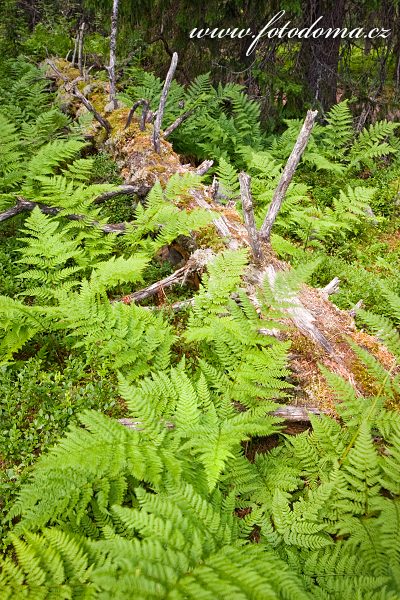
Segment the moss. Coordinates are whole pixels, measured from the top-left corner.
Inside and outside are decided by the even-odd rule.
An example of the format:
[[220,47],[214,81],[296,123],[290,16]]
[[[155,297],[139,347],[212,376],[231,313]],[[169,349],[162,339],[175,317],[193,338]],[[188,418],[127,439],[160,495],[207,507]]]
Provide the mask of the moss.
[[352,362],[350,368],[353,375],[360,389],[364,395],[369,396],[373,396],[379,393],[379,384],[372,378],[365,365],[356,357]]
[[225,249],[225,246],[221,237],[218,235],[214,225],[212,223],[200,229],[200,230],[195,233],[195,237],[196,243],[199,248],[210,248],[216,252],[218,252]]
[[317,363],[321,360],[321,352],[315,343],[311,339],[300,333],[296,330],[290,335],[291,343],[291,352],[306,360],[310,362]]
[[53,61],[55,65],[58,69],[64,75],[71,81],[79,77],[80,75],[79,69],[78,69],[74,67],[67,61],[63,59],[57,59]]

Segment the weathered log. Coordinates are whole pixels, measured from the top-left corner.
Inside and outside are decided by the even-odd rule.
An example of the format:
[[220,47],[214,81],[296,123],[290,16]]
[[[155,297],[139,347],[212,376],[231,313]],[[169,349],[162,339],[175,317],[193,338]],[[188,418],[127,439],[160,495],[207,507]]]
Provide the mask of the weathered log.
[[263,258],[263,254],[258,233],[255,222],[251,192],[250,187],[251,178],[245,173],[243,172],[239,174],[239,179],[243,212],[245,225],[247,229],[250,245],[255,263],[260,263]]
[[[221,216],[214,219],[213,223],[218,233],[222,237],[226,244],[228,248],[233,249],[238,249],[240,246],[239,242],[232,236],[231,228],[232,226],[222,214]],[[191,189],[190,193],[193,198],[198,206],[207,210],[213,212],[212,206],[205,200],[205,194],[199,190]]]
[[[278,406],[278,408],[270,413],[273,416],[283,419],[284,422],[297,423],[310,423],[310,415],[320,416],[325,413],[316,407],[289,405],[286,406]],[[117,421],[125,427],[132,430],[139,431],[143,430],[142,422],[131,418],[122,418]],[[164,424],[167,429],[173,429],[176,427],[173,423],[166,421]]]
[[[276,301],[282,303],[282,310],[289,315],[291,319],[298,329],[305,335],[314,341],[325,350],[328,354],[333,355],[333,347],[324,335],[315,325],[315,318],[311,312],[304,307],[298,296],[294,296],[289,298],[284,298],[277,296]],[[274,292],[277,272],[272,265],[268,265],[265,271],[265,273],[268,279],[272,292]]]
[[174,76],[177,65],[178,59],[178,54],[174,52],[163,88],[158,109],[157,114],[154,125],[153,136],[153,142],[154,148],[157,153],[160,153],[161,151],[160,135],[165,106],[171,83]]
[[304,122],[294,147],[283,170],[280,180],[276,189],[266,217],[260,230],[260,235],[263,240],[269,242],[272,227],[280,210],[281,206],[298,164],[309,140],[318,111],[308,111]]

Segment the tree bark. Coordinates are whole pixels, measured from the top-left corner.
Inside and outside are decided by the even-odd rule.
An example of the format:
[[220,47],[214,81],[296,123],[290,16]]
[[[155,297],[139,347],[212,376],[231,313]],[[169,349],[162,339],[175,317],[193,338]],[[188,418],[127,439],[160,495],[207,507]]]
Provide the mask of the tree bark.
[[178,59],[178,54],[174,52],[164,85],[161,96],[156,118],[154,125],[153,138],[153,142],[154,148],[157,153],[160,153],[161,149],[160,140],[160,135],[164,111],[167,98],[170,86],[176,70]]
[[263,259],[263,255],[258,232],[256,227],[254,215],[252,198],[251,194],[250,185],[251,179],[246,173],[242,172],[239,175],[240,188],[244,219],[245,225],[248,233],[250,246],[252,251],[253,257],[256,263],[260,263]]
[[83,76],[82,56],[83,46],[84,32],[85,26],[85,22],[82,22],[82,23],[79,29],[78,40],[78,67],[80,75]]
[[274,193],[273,198],[266,217],[260,231],[261,238],[268,242],[270,238],[271,230],[278,214],[285,196],[298,164],[305,149],[311,134],[318,111],[308,111],[307,115],[295,144],[283,171],[278,185]]
[[113,105],[114,109],[118,108],[117,107],[116,90],[116,78],[115,73],[116,55],[117,35],[118,13],[119,0],[113,0],[113,3],[111,19],[110,50],[110,57],[108,71],[109,75],[110,87],[110,101]]

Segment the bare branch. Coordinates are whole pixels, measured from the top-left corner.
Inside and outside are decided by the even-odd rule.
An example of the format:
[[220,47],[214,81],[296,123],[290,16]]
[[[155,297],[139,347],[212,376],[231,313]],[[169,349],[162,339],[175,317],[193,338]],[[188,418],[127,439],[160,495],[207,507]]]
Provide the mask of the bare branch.
[[239,175],[239,179],[241,196],[244,218],[245,225],[248,233],[249,241],[253,256],[256,263],[260,263],[263,258],[263,254],[258,233],[255,222],[251,192],[250,186],[251,180],[250,176],[242,171]]
[[121,299],[124,303],[139,302],[144,300],[154,295],[163,289],[179,283],[182,283],[185,276],[186,271],[185,267],[181,267],[181,268],[175,271],[175,272],[161,280],[143,289],[133,293],[126,296]]
[[348,311],[348,314],[352,317],[354,318],[357,314],[358,311],[362,308],[363,304],[363,300],[361,298],[353,307],[353,308]]
[[99,204],[117,196],[122,195],[137,195],[141,197],[145,196],[150,190],[152,186],[142,182],[135,185],[119,185],[116,189],[109,191],[105,192],[97,197],[94,201],[95,204]]
[[72,94],[81,101],[88,110],[93,114],[96,119],[100,124],[106,131],[108,135],[111,133],[111,125],[107,119],[98,113],[94,107],[91,103],[78,89],[76,84],[76,80],[71,82],[55,65],[51,60],[46,61],[54,71],[56,73],[57,77],[64,81],[65,85],[65,88],[70,87]]
[[110,86],[110,101],[113,105],[114,109],[117,109],[116,88],[115,68],[116,60],[117,29],[118,21],[118,8],[119,0],[113,0],[111,20],[110,47],[110,56],[109,65],[107,70],[109,74]]
[[95,118],[106,131],[108,135],[111,133],[111,125],[107,119],[98,113],[94,107],[91,103],[78,89],[75,84],[72,89],[73,89],[73,95],[79,99],[89,111],[93,114]]
[[138,302],[154,295],[163,289],[179,283],[183,284],[191,273],[202,271],[208,263],[216,255],[209,249],[203,250],[197,249],[190,257],[185,266],[178,269],[175,272],[161,280],[143,289],[126,296],[119,300],[125,303]]
[[178,54],[174,51],[171,62],[164,85],[160,100],[159,106],[154,124],[153,139],[154,150],[159,154],[161,150],[160,139],[160,134],[165,106],[170,86],[175,73],[178,61]]
[[18,201],[16,205],[12,207],[1,213],[0,214],[0,222],[6,221],[7,220],[17,215],[26,210],[27,210],[24,205],[23,201]]
[[79,29],[78,38],[78,67],[80,75],[83,76],[82,57],[83,42],[84,36],[85,22],[82,22],[82,23]]
[[[224,214],[214,219],[213,223],[216,229],[219,234],[224,240],[226,244],[229,248],[233,250],[238,249],[240,245],[237,240],[233,238],[231,229],[230,228],[230,224],[224,216]],[[204,195],[200,190],[192,189],[191,188],[190,193],[193,198],[198,206],[212,212],[212,208],[209,203],[205,200]]]
[[135,102],[130,110],[124,129],[127,129],[130,125],[134,114],[137,108],[142,105],[143,109],[141,118],[140,123],[140,130],[143,131],[145,130],[145,126],[149,109],[149,101],[145,99],[140,99]]
[[306,117],[294,147],[288,159],[275,192],[266,217],[260,231],[260,235],[262,239],[268,242],[270,238],[271,230],[281,207],[283,201],[296,169],[310,137],[314,124],[318,112],[309,110]]
[[71,63],[73,68],[75,65],[75,63],[77,52],[79,41],[79,37],[80,31],[78,30],[74,43],[74,48]]
[[[21,197],[18,197],[18,201],[15,206],[1,213],[0,214],[0,222],[5,221],[25,211],[30,211],[37,207],[45,214],[53,216],[57,215],[63,210],[62,208],[49,206],[41,203],[27,200]],[[96,221],[92,221],[89,225],[102,229],[106,233],[122,233],[126,228],[126,223],[102,224]],[[65,214],[64,217],[70,220],[78,221],[82,221],[88,218],[87,216],[75,214]]]
[[164,132],[164,138],[166,138],[171,134],[186,120],[195,112],[196,108],[197,107],[194,107],[184,113],[175,120]]

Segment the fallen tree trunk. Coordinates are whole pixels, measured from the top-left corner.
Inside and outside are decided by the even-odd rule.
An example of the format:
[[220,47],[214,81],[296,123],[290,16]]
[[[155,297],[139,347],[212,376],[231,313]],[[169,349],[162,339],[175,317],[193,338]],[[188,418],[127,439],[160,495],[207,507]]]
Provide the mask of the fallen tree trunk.
[[[247,228],[238,212],[231,206],[223,206],[215,201],[212,187],[201,186],[188,191],[184,209],[199,207],[213,212],[215,230],[225,247],[233,250],[245,247],[253,250],[254,256],[260,258],[250,264],[245,274],[243,285],[248,296],[260,313],[260,330],[267,335],[282,335],[291,340],[290,365],[299,389],[305,397],[305,403],[320,409],[334,412],[335,400],[319,368],[320,363],[330,371],[343,377],[355,387],[357,393],[363,393],[363,381],[359,381],[355,366],[358,359],[348,342],[348,337],[357,344],[363,343],[386,368],[392,364],[392,355],[372,336],[356,331],[353,318],[346,312],[340,310],[329,301],[329,293],[334,291],[337,281],[332,282],[322,291],[303,284],[295,297],[281,298],[283,315],[282,322],[287,328],[286,332],[271,332],[268,326],[264,327],[258,296],[266,281],[273,293],[278,272],[290,269],[289,265],[277,258],[268,242],[271,230],[295,171],[310,136],[316,115],[315,111],[310,111],[307,115],[297,141],[284,169],[262,228],[258,233],[252,223],[250,194],[244,198],[244,212]],[[154,153],[154,138],[147,130],[141,133],[138,126],[123,129],[129,112],[127,107],[126,114],[121,110],[121,128],[116,127],[104,146],[118,163],[127,186],[150,188],[158,179],[163,186],[174,173],[184,174],[197,172],[191,165],[182,165],[179,157],[161,134],[157,137],[163,152]],[[125,301],[139,302],[172,285],[183,281],[188,270],[186,265],[167,278],[132,294]],[[176,66],[173,60],[163,90],[167,92]],[[242,197],[250,190],[250,181],[242,175]],[[200,164],[199,173],[210,168],[211,163]],[[157,113],[158,123],[161,128],[162,105]],[[176,310],[186,307],[190,302],[177,303]]]
[[[310,415],[318,416],[322,414],[322,411],[315,407],[289,405],[287,406],[279,406],[277,409],[270,413],[273,416],[283,419],[284,423],[310,423]],[[126,428],[136,431],[141,431],[143,427],[141,422],[130,418],[122,418],[117,421]],[[174,424],[171,422],[164,422],[166,429],[174,429]]]

